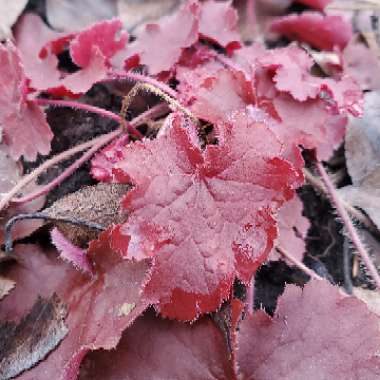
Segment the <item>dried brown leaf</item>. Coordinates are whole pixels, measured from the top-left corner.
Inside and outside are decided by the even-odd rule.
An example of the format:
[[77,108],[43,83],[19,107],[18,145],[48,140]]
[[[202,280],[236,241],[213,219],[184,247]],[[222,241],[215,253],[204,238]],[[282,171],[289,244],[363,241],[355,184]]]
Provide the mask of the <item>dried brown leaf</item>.
[[0,380],[6,380],[11,378],[30,368],[44,358],[48,353],[54,349],[67,334],[68,330],[64,322],[66,314],[66,307],[60,300],[55,294],[49,299],[38,298],[31,310],[18,324],[13,322],[4,322],[0,324]]

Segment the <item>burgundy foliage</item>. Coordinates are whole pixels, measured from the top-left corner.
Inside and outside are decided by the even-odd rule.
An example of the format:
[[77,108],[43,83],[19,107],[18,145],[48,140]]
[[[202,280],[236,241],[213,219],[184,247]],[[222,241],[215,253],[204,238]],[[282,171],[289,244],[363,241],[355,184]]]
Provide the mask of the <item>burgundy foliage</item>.
[[[303,288],[287,286],[273,318],[262,311],[243,310],[244,304],[233,297],[236,280],[246,289],[252,285],[256,271],[266,260],[275,258],[276,244],[302,261],[309,222],[302,214],[302,204],[294,191],[304,184],[302,149],[314,150],[318,160],[328,160],[343,141],[348,117],[362,115],[362,90],[378,87],[378,77],[362,74],[360,55],[370,56],[366,46],[351,43],[352,27],[340,17],[311,12],[277,18],[271,25],[271,31],[321,50],[335,51],[340,61],[332,78],[316,72],[313,57],[294,43],[286,47],[271,49],[257,42],[245,47],[239,32],[238,15],[231,2],[187,0],[162,19],[136,28],[132,40],[119,19],[104,20],[72,33],[54,32],[37,14],[23,14],[14,29],[15,45],[9,42],[0,45],[0,129],[2,158],[11,159],[11,167],[18,169],[17,159],[35,160],[39,154],[48,155],[53,136],[37,97],[58,98],[78,98],[98,83],[137,77],[150,84],[148,102],[143,90],[133,104],[152,105],[156,98],[169,103],[168,112],[139,126],[146,136],[138,141],[121,130],[117,138],[94,155],[91,162],[91,175],[100,182],[129,184],[109,208],[103,200],[85,200],[99,213],[108,220],[107,229],[85,249],[79,248],[55,227],[50,234],[58,252],[45,252],[32,245],[17,245],[15,252],[16,263],[1,268],[1,277],[17,286],[3,294],[0,305],[0,322],[9,321],[17,327],[39,298],[58,297],[67,314],[59,320],[68,328],[67,336],[35,358],[29,349],[22,352],[30,369],[20,374],[19,380],[76,379],[80,371],[80,379],[277,379],[374,379],[380,377],[378,318],[356,299],[342,295],[336,287],[324,282],[312,282]],[[38,210],[40,203],[8,208],[2,216],[26,210]],[[298,0],[321,12],[330,0]],[[92,107],[99,114],[119,121],[118,116]],[[7,193],[12,185],[5,181],[1,189]],[[83,96],[74,106],[85,108]],[[9,171],[0,166],[0,173],[8,177]],[[72,61],[66,72],[63,59]],[[108,90],[118,91],[112,82]],[[160,89],[152,90],[158,80]],[[115,215],[120,203],[121,215]],[[10,373],[19,373],[10,366]]]

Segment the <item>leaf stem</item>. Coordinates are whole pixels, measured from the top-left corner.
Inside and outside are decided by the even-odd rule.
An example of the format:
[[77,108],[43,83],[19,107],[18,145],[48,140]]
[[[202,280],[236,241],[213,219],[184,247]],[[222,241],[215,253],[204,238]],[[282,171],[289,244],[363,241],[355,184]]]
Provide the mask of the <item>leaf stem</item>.
[[358,234],[348,214],[348,213],[340,199],[338,194],[327,173],[321,162],[317,162],[316,165],[319,172],[325,184],[326,188],[337,211],[342,220],[353,243],[359,254],[363,260],[371,275],[377,287],[380,291],[380,278],[379,274],[363,244],[360,239]]
[[[120,80],[127,80],[149,84],[161,90],[166,93],[173,98],[177,98],[177,92],[166,84],[151,77],[146,75],[134,72],[125,72],[123,73],[110,73],[109,77],[112,81],[113,79]],[[107,82],[110,79],[106,79]]]
[[95,144],[77,160],[68,167],[57,177],[49,183],[41,188],[35,192],[23,197],[17,198],[12,199],[12,202],[19,204],[26,203],[35,199],[43,195],[48,193],[57,186],[61,183],[87,161],[100,149],[105,145],[109,143],[114,139],[119,136],[123,133],[122,129],[119,129],[108,134],[100,136],[104,137]]
[[319,280],[323,280],[323,278],[316,273],[305,265],[300,261],[294,257],[288,252],[280,246],[276,246],[276,251],[280,254],[290,262],[313,279]]
[[[37,98],[32,101],[40,106],[44,106],[67,107],[82,110],[90,113],[94,113],[99,115],[105,118],[108,118],[117,122],[121,124],[125,123],[125,120],[118,115],[110,111],[94,106],[74,101],[61,100],[51,99]],[[143,137],[141,133],[137,130],[130,124],[127,123],[128,132],[134,135],[139,138]]]
[[[370,230],[376,234],[379,234],[379,231],[372,221],[365,215],[359,210],[354,207],[345,201],[337,194],[339,198],[341,203],[343,206],[351,216]],[[309,183],[311,185],[316,189],[325,195],[328,195],[328,191],[321,180],[313,175],[308,169],[304,169],[303,171],[306,179]]]
[[[59,176],[59,181],[55,180],[53,185],[48,184],[38,191],[23,198],[19,199],[13,199],[27,184],[34,180],[46,170],[60,162],[65,160],[78,153],[97,145],[98,149],[123,133],[122,128],[96,138],[76,146],[57,155],[46,161],[32,172],[25,176],[7,193],[3,197],[0,201],[0,211],[7,206],[10,201],[17,203],[22,203],[34,199],[43,194],[45,194],[60,183],[71,174],[78,167],[86,160],[78,159],[79,163],[76,161]],[[135,118],[129,123],[133,128],[143,123],[147,119],[161,114],[167,111],[167,107],[166,104],[158,104]],[[93,149],[90,154],[92,154],[97,150]],[[86,159],[88,160],[90,151],[89,151]]]
[[150,92],[161,98],[168,103],[171,108],[175,110],[179,110],[189,117],[197,126],[199,124],[197,118],[185,107],[175,98],[173,98],[159,88],[147,83],[138,82],[135,85],[124,98],[122,104],[120,115],[122,119],[125,119],[128,109],[134,98],[139,91],[145,91]]

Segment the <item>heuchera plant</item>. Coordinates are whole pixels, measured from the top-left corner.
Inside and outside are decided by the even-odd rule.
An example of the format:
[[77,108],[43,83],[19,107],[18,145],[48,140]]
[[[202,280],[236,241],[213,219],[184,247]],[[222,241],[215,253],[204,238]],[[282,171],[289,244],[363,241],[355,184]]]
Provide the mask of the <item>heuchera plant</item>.
[[[311,74],[313,59],[295,44],[279,49],[268,50],[262,45],[244,46],[237,29],[237,14],[229,2],[188,0],[172,15],[139,29],[132,43],[119,20],[103,21],[79,32],[66,35],[51,31],[37,15],[25,14],[16,26],[15,43],[0,44],[0,121],[3,137],[13,159],[35,160],[38,154],[47,155],[52,137],[42,106],[67,106],[94,112],[119,122],[120,128],[80,147],[74,152],[91,149],[53,184],[23,200],[28,201],[48,191],[93,154],[91,173],[99,181],[132,185],[119,200],[124,219],[122,223],[109,223],[97,239],[90,242],[87,252],[73,245],[56,229],[52,237],[66,262],[60,260],[54,252],[46,255],[25,246],[17,246],[15,254],[24,265],[14,267],[9,276],[17,282],[16,289],[1,302],[0,319],[19,320],[29,311],[38,295],[46,297],[55,292],[67,307],[67,335],[56,349],[40,363],[20,375],[19,379],[77,378],[82,361],[89,351],[104,349],[87,355],[80,374],[80,379],[214,379],[377,378],[380,374],[378,320],[360,301],[343,296],[330,284],[314,280],[302,290],[288,286],[273,319],[262,311],[254,312],[233,297],[233,284],[238,279],[250,291],[256,271],[273,250],[278,237],[279,210],[287,205],[279,218],[284,240],[302,254],[291,231],[293,221],[302,220],[301,236],[308,228],[294,191],[304,183],[302,149],[314,150],[318,161],[329,158],[343,140],[348,115],[361,115],[362,93],[355,81],[343,75],[332,78],[321,78]],[[123,80],[139,83],[124,101],[121,116],[75,100],[97,83]],[[157,96],[163,102],[130,122],[124,118],[126,109],[139,89]],[[298,25],[329,23],[328,17],[307,14],[273,23],[273,30],[290,36]],[[340,49],[347,43],[347,33],[341,35],[340,20],[334,27],[322,29],[326,36],[319,48]],[[150,119],[159,118],[161,122],[156,138],[145,138],[136,127]],[[66,49],[77,69],[74,73],[64,72],[58,65],[58,55]],[[6,379],[22,372],[13,372],[11,359],[0,359],[0,377]],[[209,312],[225,320],[223,329],[208,317]],[[70,151],[48,161],[47,166],[71,155]],[[2,199],[2,208],[17,194],[15,190]],[[151,304],[157,313],[148,312],[131,325]],[[320,9],[329,2],[306,1]],[[317,32],[306,41],[322,41]],[[347,367],[352,368],[352,377],[345,372]],[[365,326],[366,334],[363,338],[360,327]]]

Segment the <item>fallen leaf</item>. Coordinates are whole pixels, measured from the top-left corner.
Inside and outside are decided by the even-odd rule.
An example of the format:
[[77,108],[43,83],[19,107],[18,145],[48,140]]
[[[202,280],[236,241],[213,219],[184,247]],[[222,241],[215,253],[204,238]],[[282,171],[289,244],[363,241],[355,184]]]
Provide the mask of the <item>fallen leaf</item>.
[[46,13],[49,24],[57,30],[67,32],[78,31],[96,22],[114,18],[117,14],[117,0],[83,0],[79,1],[73,0],[46,0]]
[[2,276],[0,276],[0,301],[6,296],[15,288],[16,284],[14,281]]
[[364,116],[360,119],[355,119],[351,120],[347,127],[345,147],[345,153],[348,171],[352,180],[353,185],[342,187],[339,191],[342,197],[352,205],[362,208],[369,216],[376,225],[380,228],[380,130],[379,126],[380,114],[379,110],[380,102],[380,92],[374,91],[365,94]]
[[31,309],[18,323],[1,321],[0,326],[0,380],[7,380],[12,378],[29,369],[45,358],[51,351],[55,349],[68,333],[68,329],[65,324],[66,310],[66,306],[55,293],[48,299],[38,298]]
[[2,1],[0,5],[0,40],[3,40],[7,38],[11,37],[11,28],[14,24],[22,12],[29,0],[14,0],[12,1]]
[[151,23],[156,21],[164,16],[168,15],[177,9],[177,7],[181,4],[182,0],[146,0],[142,2],[134,0],[117,0],[118,16],[123,22],[126,29],[132,31],[144,23]]
[[[70,218],[95,223],[106,228],[112,224],[118,224],[126,219],[119,211],[119,204],[122,197],[129,190],[129,185],[119,184],[115,184],[99,183],[99,184],[85,187],[58,200],[48,208],[44,209],[43,213],[53,218]],[[57,221],[55,224],[64,235],[68,239],[75,245],[82,247],[86,246],[89,241],[96,238],[99,231],[94,230],[86,227],[75,226]]]

